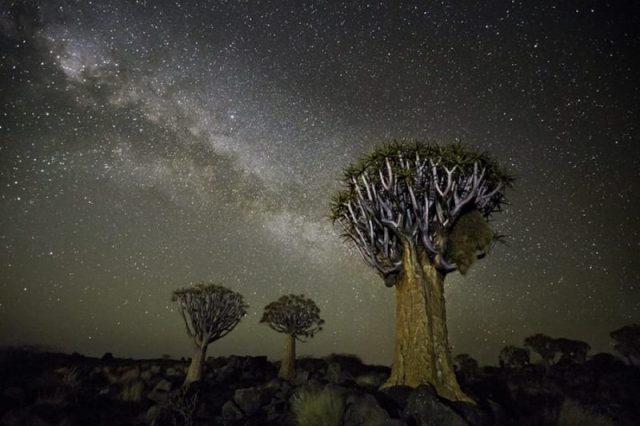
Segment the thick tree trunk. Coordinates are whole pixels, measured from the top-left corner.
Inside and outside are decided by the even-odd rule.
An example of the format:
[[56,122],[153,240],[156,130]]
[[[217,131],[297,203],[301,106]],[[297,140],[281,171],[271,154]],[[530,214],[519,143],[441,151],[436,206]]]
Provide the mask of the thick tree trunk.
[[390,377],[383,387],[402,385],[414,387],[428,383],[434,386],[439,395],[448,399],[473,402],[460,388],[455,375],[448,340],[444,294],[444,276],[433,266],[425,253],[418,253],[417,248],[406,243],[403,249],[403,269],[396,282],[396,337],[394,359]]
[[207,345],[205,344],[201,347],[196,345],[192,359],[184,382],[183,386],[188,386],[192,383],[202,380],[204,362],[206,358]]
[[278,376],[283,379],[288,380],[293,380],[295,377],[295,337],[289,334],[285,334],[285,342],[282,360]]

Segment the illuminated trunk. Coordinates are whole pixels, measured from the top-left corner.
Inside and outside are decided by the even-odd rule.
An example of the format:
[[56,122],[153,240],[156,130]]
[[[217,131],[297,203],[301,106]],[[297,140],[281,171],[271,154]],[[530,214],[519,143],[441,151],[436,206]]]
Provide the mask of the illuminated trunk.
[[206,358],[207,345],[203,345],[202,347],[196,345],[194,353],[186,376],[183,386],[187,386],[202,379],[205,358]]
[[395,284],[396,292],[396,313],[395,330],[396,334],[394,358],[390,377],[383,387],[402,385],[413,387],[428,383],[434,386],[439,395],[447,399],[473,402],[460,388],[455,375],[448,340],[444,294],[444,275],[433,266],[425,253],[418,253],[414,246],[407,244],[403,247],[403,268]]
[[289,334],[285,334],[285,342],[282,360],[278,376],[283,379],[288,380],[293,380],[295,377],[295,337]]

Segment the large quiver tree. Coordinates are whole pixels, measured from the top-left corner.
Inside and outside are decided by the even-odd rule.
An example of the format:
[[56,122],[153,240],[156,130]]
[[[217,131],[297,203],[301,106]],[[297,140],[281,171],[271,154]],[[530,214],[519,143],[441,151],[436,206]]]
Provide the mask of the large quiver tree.
[[288,380],[292,380],[295,376],[295,352],[296,340],[303,342],[312,337],[318,332],[321,331],[324,320],[320,318],[320,310],[316,304],[310,299],[305,298],[303,295],[296,295],[292,294],[283,296],[266,306],[260,323],[265,323],[278,332],[285,334],[285,341],[283,355],[279,372],[279,377]]
[[178,310],[184,322],[187,333],[193,342],[194,353],[184,384],[186,386],[201,380],[207,348],[209,344],[225,336],[232,331],[246,313],[247,306],[242,295],[219,285],[202,283],[192,287],[175,290],[173,294],[172,300],[177,303]]
[[366,262],[380,274],[387,286],[396,288],[396,345],[391,375],[384,386],[432,384],[442,396],[455,400],[470,400],[459,388],[454,372],[447,334],[443,284],[445,275],[456,270],[465,273],[476,258],[483,256],[497,237],[486,221],[492,213],[499,210],[504,200],[504,192],[513,180],[488,157],[457,145],[439,146],[420,143],[410,144],[393,143],[376,150],[345,171],[343,189],[332,199],[332,220],[340,224],[345,238],[353,242]]

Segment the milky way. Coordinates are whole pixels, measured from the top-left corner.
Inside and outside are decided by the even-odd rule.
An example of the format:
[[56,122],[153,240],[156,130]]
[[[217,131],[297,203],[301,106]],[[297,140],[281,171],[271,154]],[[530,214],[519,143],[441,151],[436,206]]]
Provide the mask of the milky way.
[[327,219],[329,198],[338,188],[342,169],[388,139],[462,142],[492,155],[518,177],[506,208],[492,223],[509,238],[463,278],[453,273],[446,281],[450,338],[455,353],[466,352],[486,363],[495,363],[499,349],[536,332],[585,340],[597,351],[610,350],[609,331],[640,319],[639,131],[639,71],[634,61],[640,54],[638,7],[597,1],[559,7],[513,2],[380,2],[86,1],[3,1],[0,5],[0,343],[7,344],[39,343],[65,351],[138,357],[185,356],[191,348],[170,299],[172,289],[203,281],[219,282],[245,295],[251,311],[235,331],[210,347],[210,355],[263,354],[279,358],[282,337],[257,322],[264,306],[284,293],[303,293],[317,302],[327,323],[324,331],[299,348],[302,354],[356,353],[369,362],[390,363],[393,338],[393,293],[341,238]]

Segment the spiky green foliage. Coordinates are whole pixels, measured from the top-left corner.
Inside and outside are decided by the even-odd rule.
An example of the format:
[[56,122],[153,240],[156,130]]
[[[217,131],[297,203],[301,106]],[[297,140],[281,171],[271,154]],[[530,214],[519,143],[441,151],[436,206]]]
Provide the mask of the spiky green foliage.
[[[331,200],[331,220],[341,225],[344,238],[354,242],[365,260],[385,277],[399,272],[403,247],[406,243],[425,250],[436,266],[444,272],[449,272],[458,268],[465,273],[473,261],[470,257],[482,254],[497,236],[486,224],[487,218],[504,204],[504,191],[513,183],[513,178],[485,153],[480,153],[459,144],[441,146],[422,142],[406,143],[392,142],[373,151],[345,170],[342,189]],[[468,236],[459,231],[453,244],[459,243],[457,248],[449,249],[451,231],[458,222],[461,230],[468,230],[477,225]],[[475,211],[479,213],[462,220],[466,214]]]
[[308,387],[300,387],[293,396],[291,402],[291,408],[298,424],[308,426],[338,426],[343,424],[342,421],[345,409],[345,395],[337,388],[326,386],[320,389]]
[[247,306],[242,295],[220,285],[200,283],[194,286],[178,289],[173,292],[172,300],[177,303],[178,310],[184,321],[187,333],[199,346],[206,345],[223,337],[235,327],[246,313]]
[[301,341],[305,338],[312,338],[317,332],[321,331],[324,320],[320,318],[320,310],[313,300],[307,298],[303,295],[290,294],[281,297],[277,300],[265,306],[264,312],[260,322],[265,323],[277,332],[288,334]]

